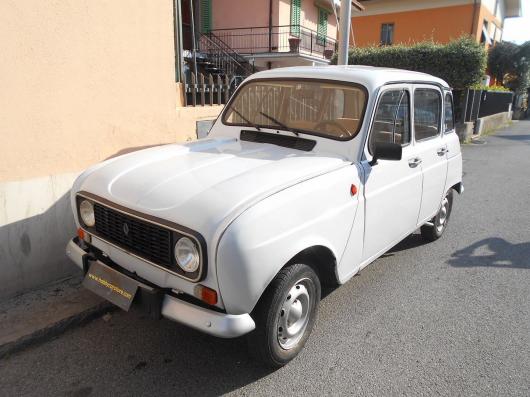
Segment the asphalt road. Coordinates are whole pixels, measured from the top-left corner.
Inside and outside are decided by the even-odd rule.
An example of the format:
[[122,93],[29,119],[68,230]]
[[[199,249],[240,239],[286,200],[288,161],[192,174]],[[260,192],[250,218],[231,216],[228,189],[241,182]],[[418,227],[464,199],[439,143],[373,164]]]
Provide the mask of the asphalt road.
[[99,319],[83,327],[72,330],[56,339],[16,354],[0,362],[0,395],[72,395],[76,396],[125,395],[216,395],[224,393],[239,395],[328,395],[348,394],[369,395],[530,395],[530,122],[521,122],[487,139],[484,145],[471,144],[464,147],[465,195],[456,197],[450,225],[442,239],[425,245],[417,234],[413,234],[342,287],[330,292],[323,300],[317,325],[303,353],[289,365],[275,372],[262,369],[248,357],[244,340],[223,340],[207,336],[168,321],[153,322],[136,313],[115,312],[109,320]]

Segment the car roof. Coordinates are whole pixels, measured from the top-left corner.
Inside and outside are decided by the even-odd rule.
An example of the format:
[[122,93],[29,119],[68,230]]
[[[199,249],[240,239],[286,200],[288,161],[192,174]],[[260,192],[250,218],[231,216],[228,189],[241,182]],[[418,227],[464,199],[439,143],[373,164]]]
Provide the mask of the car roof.
[[326,79],[353,82],[361,84],[372,90],[389,83],[403,82],[426,83],[436,84],[447,88],[451,88],[444,80],[428,74],[419,72],[399,69],[357,65],[328,65],[324,66],[302,66],[279,68],[264,71],[256,73],[250,76],[248,80],[264,78],[299,78]]

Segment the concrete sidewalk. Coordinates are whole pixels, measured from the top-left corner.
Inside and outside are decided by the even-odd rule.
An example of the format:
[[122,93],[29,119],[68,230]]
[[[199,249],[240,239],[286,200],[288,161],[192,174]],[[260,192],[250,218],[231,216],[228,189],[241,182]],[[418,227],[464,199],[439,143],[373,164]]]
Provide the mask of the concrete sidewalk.
[[0,302],[0,359],[25,347],[45,341],[60,334],[74,326],[83,324],[114,309],[113,305],[95,295],[82,287],[82,276],[77,276],[51,284],[43,288]]

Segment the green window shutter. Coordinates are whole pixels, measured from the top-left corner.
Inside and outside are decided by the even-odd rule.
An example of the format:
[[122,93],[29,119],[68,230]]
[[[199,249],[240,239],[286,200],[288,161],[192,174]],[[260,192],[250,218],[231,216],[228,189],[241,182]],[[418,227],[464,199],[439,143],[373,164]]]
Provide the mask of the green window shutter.
[[291,16],[290,14],[291,35],[299,37],[300,35],[300,30],[301,8],[301,0],[291,0]]
[[318,15],[317,38],[317,43],[320,45],[325,45],[326,43],[327,34],[328,20],[329,13],[323,9],[319,8],[318,11]]
[[200,7],[201,29],[203,33],[208,33],[212,28],[212,12],[211,1],[213,0],[200,0]]

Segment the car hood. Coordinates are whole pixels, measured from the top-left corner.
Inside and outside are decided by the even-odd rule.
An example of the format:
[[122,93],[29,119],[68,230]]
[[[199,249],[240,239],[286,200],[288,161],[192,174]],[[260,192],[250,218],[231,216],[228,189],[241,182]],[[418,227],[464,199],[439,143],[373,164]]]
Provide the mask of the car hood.
[[272,194],[302,181],[347,165],[346,160],[332,154],[326,155],[307,152],[262,143],[242,142],[234,138],[217,138],[197,141],[189,144],[172,144],[139,151],[112,159],[81,176],[75,191],[87,191],[118,204],[144,213],[171,221],[202,233],[205,238],[210,238],[222,223],[229,223],[240,213],[254,203]]

